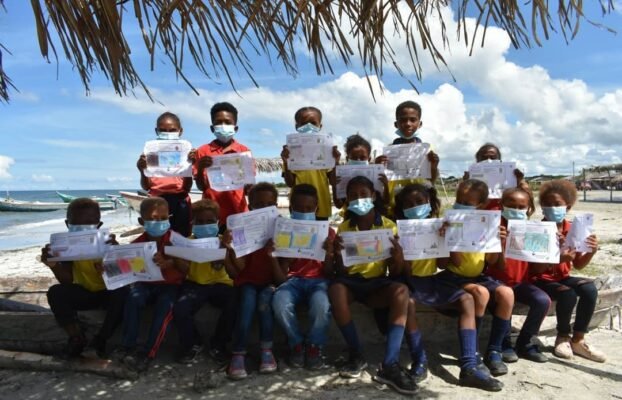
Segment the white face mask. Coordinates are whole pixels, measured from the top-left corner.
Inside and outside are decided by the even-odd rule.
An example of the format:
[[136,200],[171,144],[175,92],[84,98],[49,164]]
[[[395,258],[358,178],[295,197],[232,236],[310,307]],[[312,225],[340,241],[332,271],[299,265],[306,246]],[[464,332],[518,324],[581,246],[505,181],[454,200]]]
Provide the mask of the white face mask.
[[235,125],[229,125],[224,124],[220,125],[213,125],[214,134],[218,140],[224,143],[228,142],[232,138],[236,132]]
[[172,132],[168,132],[156,131],[156,133],[158,140],[172,140],[179,139],[181,133],[180,131]]

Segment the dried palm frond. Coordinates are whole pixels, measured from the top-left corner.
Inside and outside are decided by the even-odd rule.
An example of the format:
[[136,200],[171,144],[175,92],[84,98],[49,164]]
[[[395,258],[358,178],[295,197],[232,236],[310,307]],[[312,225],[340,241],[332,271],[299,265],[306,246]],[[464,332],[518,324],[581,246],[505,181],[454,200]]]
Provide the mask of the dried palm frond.
[[279,158],[255,158],[255,164],[258,172],[263,173],[268,173],[277,172],[282,170],[282,160]]
[[[168,58],[175,69],[177,77],[183,80],[196,92],[195,87],[186,75],[188,62],[209,78],[218,81],[224,77],[235,90],[235,72],[244,74],[255,83],[250,55],[254,54],[281,65],[293,77],[298,73],[297,44],[301,41],[312,56],[317,74],[333,73],[333,63],[349,64],[358,59],[364,68],[372,95],[374,90],[370,75],[382,78],[385,63],[389,63],[403,76],[403,66],[399,64],[389,40],[398,36],[405,41],[417,79],[421,79],[421,55],[426,52],[438,67],[447,64],[440,50],[449,43],[442,9],[452,3],[458,11],[458,29],[468,46],[474,47],[478,25],[483,24],[481,38],[483,46],[487,27],[494,25],[504,28],[515,47],[541,44],[539,32],[546,38],[558,28],[565,38],[576,36],[581,20],[585,20],[582,1],[570,0],[547,1],[531,0],[531,16],[524,16],[517,0],[462,0],[454,2],[447,0],[253,0],[116,0],[31,0],[41,52],[44,58],[58,57],[54,36],[66,57],[78,73],[88,93],[93,71],[102,71],[119,95],[128,95],[137,87],[149,92],[134,64],[124,30],[123,18],[136,18],[153,70],[156,54]],[[466,15],[474,15],[479,23],[473,32],[467,32]],[[599,0],[603,13],[611,12],[615,0]],[[434,39],[432,33],[433,20],[441,25],[442,39]],[[4,90],[0,95],[6,102],[9,94]],[[554,23],[555,12],[558,22]]]

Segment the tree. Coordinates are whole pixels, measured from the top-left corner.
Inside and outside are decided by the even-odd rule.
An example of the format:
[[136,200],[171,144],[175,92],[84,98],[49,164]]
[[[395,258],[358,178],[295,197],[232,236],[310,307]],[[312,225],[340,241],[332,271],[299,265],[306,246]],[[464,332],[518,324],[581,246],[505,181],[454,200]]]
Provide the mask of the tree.
[[[485,44],[485,31],[488,26],[495,25],[505,29],[514,47],[541,45],[540,34],[547,40],[551,32],[562,34],[567,39],[575,36],[583,19],[583,1],[567,0],[550,1],[532,0],[522,7],[517,0],[418,0],[253,0],[31,0],[41,54],[46,59],[58,57],[57,46],[77,71],[87,92],[94,71],[102,72],[119,95],[126,95],[137,88],[149,91],[131,59],[131,50],[123,30],[123,18],[134,18],[142,32],[144,44],[150,55],[153,70],[155,54],[161,54],[170,60],[178,77],[185,81],[192,90],[197,91],[184,73],[184,67],[191,61],[207,78],[216,79],[224,76],[235,90],[235,80],[232,69],[242,70],[256,85],[249,55],[255,53],[267,61],[281,64],[291,76],[297,73],[296,45],[300,40],[312,55],[317,74],[333,73],[332,52],[338,53],[338,61],[349,66],[353,60],[359,60],[364,67],[372,93],[371,74],[382,79],[385,64],[393,65],[402,74],[388,39],[398,32],[406,43],[417,79],[421,79],[420,56],[427,52],[438,68],[446,64],[440,49],[448,43],[442,12],[443,7],[453,5],[458,15],[458,29],[466,45],[473,48],[477,32],[468,32],[465,23],[468,14],[475,17],[483,27],[481,46]],[[0,100],[8,101],[10,88],[15,89],[1,65],[2,49],[6,50],[0,43]],[[429,21],[432,17],[438,18],[443,30],[440,41],[432,38]],[[598,0],[604,15],[613,11],[614,0]],[[51,38],[58,35],[58,44]]]

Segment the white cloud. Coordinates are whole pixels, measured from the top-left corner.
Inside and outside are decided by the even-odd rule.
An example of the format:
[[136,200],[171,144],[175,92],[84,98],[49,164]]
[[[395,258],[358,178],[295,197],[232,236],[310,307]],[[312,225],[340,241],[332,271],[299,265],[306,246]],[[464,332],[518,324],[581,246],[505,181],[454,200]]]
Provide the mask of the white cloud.
[[118,147],[111,143],[91,141],[72,140],[64,139],[43,139],[39,142],[52,146],[64,148],[81,149],[115,149]]
[[32,174],[31,177],[32,181],[38,183],[49,183],[54,182],[54,178],[52,176],[43,174]]
[[137,179],[135,178],[128,177],[122,176],[124,177],[106,177],[106,181],[111,183],[122,182],[122,183],[129,182],[133,182]]
[[0,155],[0,180],[8,180],[12,178],[12,177],[9,171],[10,167],[14,164],[14,160],[10,157],[2,155]]

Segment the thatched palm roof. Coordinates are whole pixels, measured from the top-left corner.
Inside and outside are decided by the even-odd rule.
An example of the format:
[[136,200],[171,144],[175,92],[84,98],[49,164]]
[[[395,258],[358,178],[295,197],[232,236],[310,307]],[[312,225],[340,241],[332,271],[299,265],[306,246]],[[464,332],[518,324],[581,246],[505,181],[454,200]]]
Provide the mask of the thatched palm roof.
[[282,160],[279,158],[255,158],[255,162],[256,166],[258,172],[263,173],[268,173],[277,172],[282,170]]
[[[405,42],[418,79],[421,75],[420,55],[427,52],[438,66],[446,64],[440,51],[448,43],[442,8],[451,3],[458,14],[458,29],[467,46],[484,45],[485,29],[490,25],[500,26],[505,30],[515,47],[541,44],[539,33],[548,39],[550,32],[560,32],[567,38],[576,35],[581,20],[585,20],[582,1],[550,1],[532,0],[528,6],[521,6],[518,0],[477,1],[421,0],[253,0],[174,0],[31,0],[41,53],[45,59],[58,57],[58,52],[72,63],[88,92],[93,71],[100,71],[107,77],[117,93],[124,96],[139,87],[149,92],[134,64],[123,27],[123,18],[135,18],[141,30],[144,44],[150,55],[153,70],[156,54],[169,58],[178,76],[196,91],[183,71],[187,63],[191,63],[208,78],[218,80],[224,76],[235,89],[234,71],[242,71],[254,82],[250,54],[255,54],[282,65],[289,74],[296,75],[298,70],[296,55],[297,43],[302,42],[314,58],[317,74],[333,73],[333,63],[338,62],[348,65],[354,60],[361,61],[367,74],[382,78],[384,65],[388,63],[400,71],[404,66],[396,63],[396,55],[388,40],[398,34]],[[485,27],[475,42],[476,32],[468,31],[466,24],[467,12]],[[0,66],[0,99],[8,100],[10,82]],[[431,32],[432,20],[440,22],[443,29],[441,40],[433,39]],[[599,0],[603,13],[611,12],[615,0]],[[336,51],[339,61],[331,57]]]

